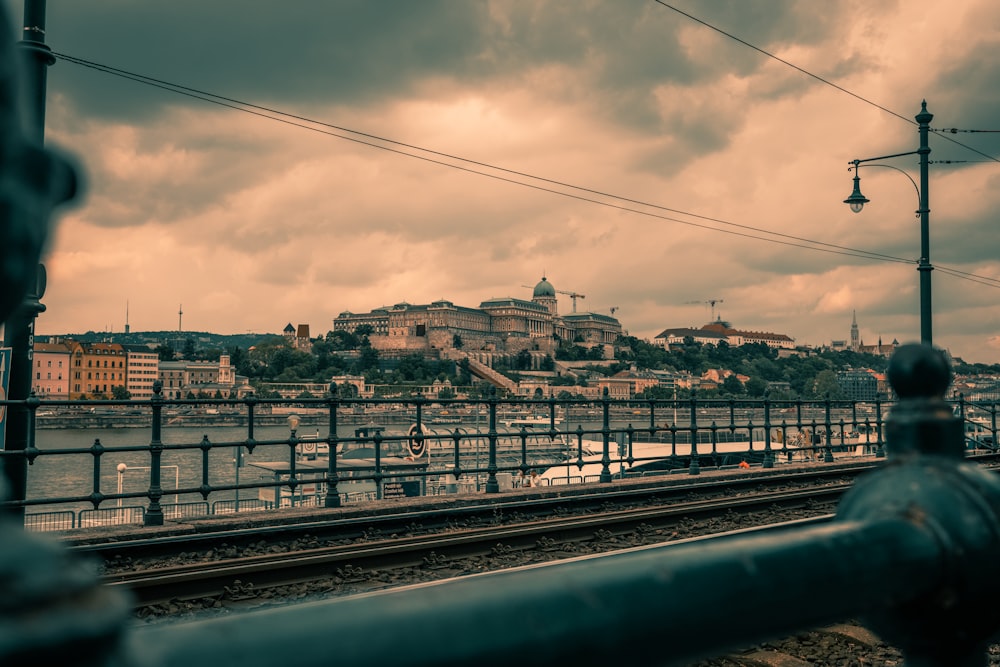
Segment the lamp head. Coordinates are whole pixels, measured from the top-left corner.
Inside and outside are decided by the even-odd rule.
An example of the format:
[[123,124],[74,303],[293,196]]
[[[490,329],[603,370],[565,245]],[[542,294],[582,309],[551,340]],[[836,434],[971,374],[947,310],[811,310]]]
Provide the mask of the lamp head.
[[870,201],[860,191],[859,183],[860,179],[859,176],[855,175],[854,179],[854,186],[853,191],[849,197],[843,201],[848,204],[854,213],[859,213],[862,209],[864,205]]
[[289,427],[291,431],[296,431],[300,423],[300,419],[298,415],[293,413],[288,416],[287,420]]

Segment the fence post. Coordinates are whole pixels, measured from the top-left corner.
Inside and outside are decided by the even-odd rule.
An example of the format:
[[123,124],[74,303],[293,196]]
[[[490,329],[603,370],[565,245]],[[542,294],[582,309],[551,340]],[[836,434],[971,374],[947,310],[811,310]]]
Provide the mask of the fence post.
[[602,457],[601,461],[602,467],[599,479],[599,483],[610,483],[612,480],[609,467],[610,463],[610,456],[609,452],[610,442],[610,406],[609,391],[607,387],[604,387],[601,400],[603,417],[602,428]]
[[[772,449],[771,424],[770,413],[770,401],[766,396],[764,399],[764,407],[763,424],[765,440],[765,450],[764,459],[762,465],[763,468],[773,468],[775,462],[774,453]],[[752,432],[749,440],[752,442]]]
[[497,470],[497,447],[498,435],[496,427],[497,421],[497,404],[496,387],[491,385],[490,390],[489,406],[488,453],[487,480],[485,486],[485,493],[499,493],[499,484],[496,476]]
[[150,467],[149,505],[144,515],[144,526],[162,526],[165,522],[160,500],[162,496],[161,479],[161,460],[164,447],[161,440],[162,414],[163,397],[162,392],[162,381],[156,380],[153,384],[153,394],[150,399],[151,407],[151,416]]
[[698,439],[697,412],[697,402],[694,388],[692,388],[690,399],[690,450],[689,475],[696,475],[700,474],[700,466],[699,457],[697,449]]
[[831,443],[831,433],[832,429],[831,416],[831,400],[828,392],[825,399],[825,415],[824,419],[825,437],[825,447],[824,462],[830,463],[834,462]]
[[327,487],[327,493],[323,504],[328,508],[341,506],[341,500],[338,488],[339,478],[337,467],[338,425],[337,415],[339,406],[339,397],[336,383],[331,383],[329,389],[329,425],[327,441],[329,462],[327,474],[328,478]]

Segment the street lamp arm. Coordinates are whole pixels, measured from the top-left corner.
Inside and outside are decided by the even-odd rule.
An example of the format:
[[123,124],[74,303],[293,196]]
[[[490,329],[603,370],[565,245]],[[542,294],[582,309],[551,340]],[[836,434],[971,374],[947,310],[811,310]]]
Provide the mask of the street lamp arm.
[[919,150],[913,151],[882,156],[863,159],[854,159],[848,163],[856,166],[861,163],[871,162],[879,160],[887,159],[911,155],[916,155],[921,154]]
[[[867,164],[866,167],[883,167],[895,170],[907,177],[915,189],[918,202],[918,207],[916,211],[916,216],[919,217],[921,212],[921,201],[919,188],[915,180],[906,171],[892,165],[877,163],[872,164]],[[849,171],[854,168],[856,174],[859,165],[852,162],[855,166],[849,167]],[[863,161],[854,161],[858,163]]]

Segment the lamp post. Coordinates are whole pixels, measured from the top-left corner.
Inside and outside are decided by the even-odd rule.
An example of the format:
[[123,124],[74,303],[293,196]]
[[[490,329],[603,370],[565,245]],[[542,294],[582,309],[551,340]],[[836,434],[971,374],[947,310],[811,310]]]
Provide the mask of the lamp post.
[[[298,441],[296,434],[300,421],[299,416],[295,413],[291,413],[287,418],[288,427],[290,431],[289,444],[291,452],[290,463],[290,480],[295,482],[295,464],[298,454],[297,447]],[[296,505],[295,500],[297,485],[290,486],[290,504],[293,508]],[[280,488],[276,491],[280,494]],[[280,508],[280,496],[278,504]]]
[[[123,495],[124,487],[124,476],[127,471],[141,471],[150,472],[152,467],[146,466],[130,466],[125,463],[119,463],[116,468],[117,472],[117,491],[119,496]],[[179,465],[163,465],[161,469],[173,469],[175,473],[175,490],[174,499],[175,511],[179,504]],[[118,497],[118,508],[122,508],[122,498]]]
[[929,232],[928,157],[930,150],[928,143],[929,124],[934,116],[926,110],[926,101],[922,101],[921,112],[914,117],[918,123],[920,144],[918,150],[866,159],[856,159],[850,162],[854,171],[854,189],[850,196],[843,202],[848,204],[853,212],[858,213],[869,200],[860,191],[859,167],[863,163],[910,155],[920,155],[920,183],[919,187],[907,173],[891,165],[871,164],[867,166],[880,166],[895,169],[908,177],[917,189],[918,199],[918,207],[917,214],[920,218],[921,246],[917,269],[919,274],[921,342],[932,346],[931,272],[933,268],[929,258]]

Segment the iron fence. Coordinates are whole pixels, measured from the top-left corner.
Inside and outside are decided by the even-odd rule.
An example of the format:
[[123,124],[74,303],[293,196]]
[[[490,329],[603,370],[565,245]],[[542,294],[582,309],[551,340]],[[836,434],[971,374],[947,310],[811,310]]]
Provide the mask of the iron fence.
[[[21,515],[26,526],[38,531],[133,522],[159,526],[166,520],[220,513],[273,510],[293,506],[336,506],[399,497],[453,493],[498,493],[511,488],[597,482],[662,474],[697,474],[703,469],[743,465],[768,467],[794,461],[831,462],[845,457],[884,456],[884,418],[892,404],[884,401],[793,401],[686,398],[629,400],[487,398],[480,399],[356,398],[325,397],[289,399],[165,399],[158,388],[150,401],[93,400],[87,401],[46,400],[0,401],[11,411],[26,410],[30,433],[24,450],[4,449],[0,456],[14,489],[27,489],[39,462],[77,457],[71,475],[90,478],[89,488],[68,492],[27,493],[0,501],[0,509]],[[997,403],[969,402],[960,396],[951,405],[964,424],[968,449],[996,448]],[[53,436],[69,428],[84,433],[136,433],[136,439],[111,445],[96,437],[85,445],[60,446]],[[190,438],[190,427],[206,431],[224,425],[239,436]],[[138,491],[122,488],[122,474],[143,471],[145,484]],[[111,460],[128,456],[144,465],[117,465],[117,487]],[[164,430],[187,432],[187,440],[164,441]],[[164,456],[186,461],[183,483],[179,465],[164,464]],[[122,506],[140,500],[141,514]]]

